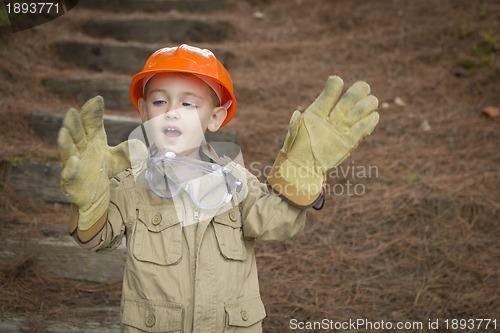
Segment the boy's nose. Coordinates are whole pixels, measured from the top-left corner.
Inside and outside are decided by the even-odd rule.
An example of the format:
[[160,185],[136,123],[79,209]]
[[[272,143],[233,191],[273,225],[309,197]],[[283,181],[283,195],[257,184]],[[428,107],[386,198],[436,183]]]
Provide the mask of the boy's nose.
[[173,106],[171,107],[169,107],[165,112],[164,117],[168,119],[179,119],[179,109]]

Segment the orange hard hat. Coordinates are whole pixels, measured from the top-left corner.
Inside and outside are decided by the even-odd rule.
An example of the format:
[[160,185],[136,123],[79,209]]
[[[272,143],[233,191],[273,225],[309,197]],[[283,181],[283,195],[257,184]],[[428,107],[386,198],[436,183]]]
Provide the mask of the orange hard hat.
[[198,77],[207,83],[215,92],[219,98],[221,105],[226,107],[227,111],[227,115],[221,127],[228,123],[234,115],[236,110],[237,105],[233,90],[233,86],[231,78],[228,72],[211,51],[183,44],[178,47],[166,48],[159,49],[149,57],[141,72],[138,73],[133,77],[129,92],[132,103],[138,111],[138,100],[143,97],[144,87],[148,80],[155,74],[163,72],[175,72],[190,73]]

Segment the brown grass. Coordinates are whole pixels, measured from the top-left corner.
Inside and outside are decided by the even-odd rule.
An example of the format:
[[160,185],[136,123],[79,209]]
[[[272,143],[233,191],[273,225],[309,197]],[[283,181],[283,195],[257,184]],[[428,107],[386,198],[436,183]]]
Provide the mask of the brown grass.
[[[451,318],[500,318],[500,227],[500,124],[478,112],[484,105],[500,106],[500,78],[493,65],[464,70],[458,63],[461,54],[470,54],[481,33],[488,32],[500,40],[500,4],[493,0],[477,2],[463,0],[423,1],[314,1],[228,0],[226,11],[204,15],[227,19],[232,29],[226,42],[200,45],[213,48],[222,47],[229,51],[228,66],[234,80],[239,109],[237,115],[227,127],[237,130],[246,165],[263,180],[265,168],[271,165],[286,133],[289,118],[293,110],[306,108],[320,92],[329,74],[339,74],[348,86],[360,79],[368,82],[384,107],[380,109],[381,120],[376,130],[341,167],[374,168],[379,172],[368,177],[350,174],[329,178],[329,189],[346,189],[349,184],[365,189],[363,195],[328,195],[324,210],[310,212],[305,230],[294,239],[281,243],[258,243],[257,251],[261,291],[268,315],[264,325],[267,332],[288,332],[291,319],[317,321],[327,318],[337,321],[365,318],[375,321],[422,321]],[[40,144],[29,131],[29,115],[32,111],[63,112],[78,103],[58,99],[45,92],[39,80],[73,70],[73,66],[57,61],[51,42],[60,39],[83,38],[75,24],[63,17],[51,23],[13,35],[6,32],[1,33],[0,94],[0,158],[20,156],[43,160],[56,154],[55,147]],[[0,278],[1,311],[46,316],[54,310],[76,318],[71,300],[76,297],[90,306],[118,303],[120,284],[95,285],[61,279],[32,270],[29,260],[15,263],[3,262]],[[0,238],[42,235],[50,229],[63,234],[68,209],[31,203],[3,185],[0,197]],[[40,292],[29,303],[23,295],[26,290]],[[74,10],[76,18],[88,17],[92,12]],[[393,102],[399,96],[406,104],[400,107]],[[264,18],[253,17],[255,12],[263,12]],[[52,285],[63,285],[65,290],[55,290]]]

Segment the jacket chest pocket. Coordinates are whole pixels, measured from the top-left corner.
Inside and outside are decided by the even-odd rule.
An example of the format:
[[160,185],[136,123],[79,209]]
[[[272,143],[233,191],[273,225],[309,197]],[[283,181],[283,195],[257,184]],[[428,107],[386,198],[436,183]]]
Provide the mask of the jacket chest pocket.
[[133,254],[137,260],[142,261],[150,262],[161,265],[170,265],[179,262],[182,256],[182,231],[181,224],[175,212],[168,214],[163,210],[148,207],[137,209],[137,219],[133,247]]
[[242,223],[240,211],[237,209],[232,209],[214,217],[213,220],[213,224],[217,240],[222,256],[227,259],[243,261],[247,258],[247,252],[243,238],[242,229]]

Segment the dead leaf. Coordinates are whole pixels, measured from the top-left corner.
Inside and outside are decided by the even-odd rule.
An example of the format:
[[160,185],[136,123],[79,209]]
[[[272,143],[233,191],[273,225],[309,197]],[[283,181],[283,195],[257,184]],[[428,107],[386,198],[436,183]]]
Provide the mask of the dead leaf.
[[430,131],[431,129],[431,127],[429,122],[426,118],[425,121],[424,119],[420,125],[420,129],[422,129],[424,131]]
[[486,106],[480,110],[481,113],[488,116],[494,120],[496,120],[494,121],[500,120],[500,108],[492,106]]
[[401,97],[396,97],[394,100],[394,104],[401,107],[405,106],[406,104]]
[[255,12],[253,15],[254,18],[259,19],[263,19],[265,18],[265,14],[262,12]]

